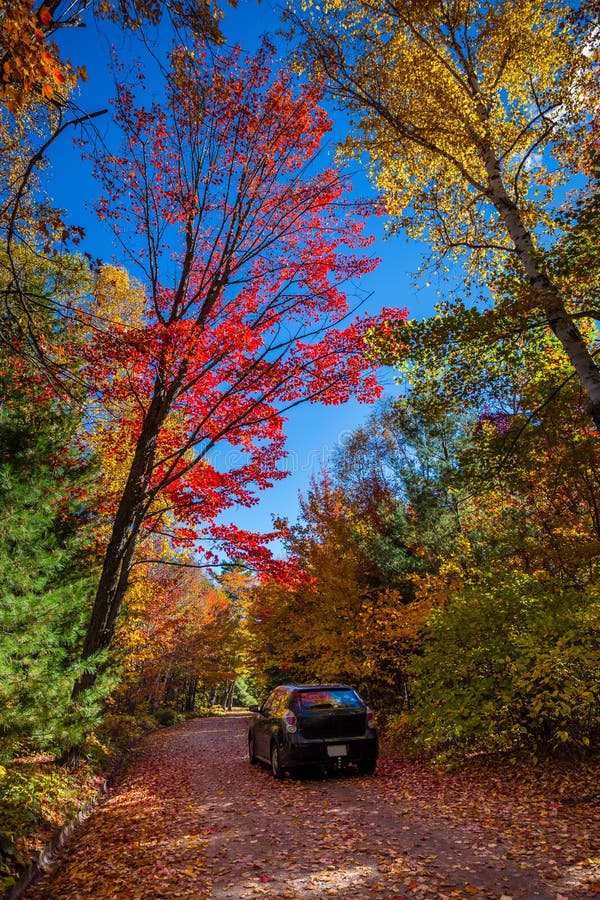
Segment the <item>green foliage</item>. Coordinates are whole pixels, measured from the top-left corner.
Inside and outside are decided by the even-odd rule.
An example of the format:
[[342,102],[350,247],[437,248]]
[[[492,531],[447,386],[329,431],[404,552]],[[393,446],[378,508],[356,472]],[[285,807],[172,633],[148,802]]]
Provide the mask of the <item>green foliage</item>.
[[[7,759],[24,748],[60,751],[74,741],[80,739],[97,716],[102,693],[100,689],[75,710],[69,708],[71,689],[80,669],[79,656],[94,578],[90,504],[92,464],[77,444],[76,433],[80,421],[73,408],[54,394],[43,373],[3,351],[0,355],[0,503],[3,513],[0,523],[0,758]],[[63,339],[51,321],[46,320],[45,329],[56,346]]]
[[423,745],[436,750],[475,748],[488,750],[513,746],[557,748],[567,744],[581,748],[590,747],[600,736],[600,594],[597,587],[584,592],[558,586],[518,572],[508,574],[492,572],[453,595],[446,608],[435,610],[428,624],[422,655],[414,664],[417,725]]
[[350,504],[362,521],[368,524],[361,537],[361,549],[379,575],[379,587],[400,589],[408,600],[412,595],[411,576],[431,571],[432,565],[456,537],[461,527],[459,510],[461,481],[460,462],[472,448],[473,418],[444,410],[438,387],[424,383],[423,390],[381,404],[365,426],[355,430],[333,460],[336,479],[343,487]]
[[258,699],[256,695],[256,687],[250,679],[239,677],[235,681],[234,705],[238,706],[247,707],[258,703]]

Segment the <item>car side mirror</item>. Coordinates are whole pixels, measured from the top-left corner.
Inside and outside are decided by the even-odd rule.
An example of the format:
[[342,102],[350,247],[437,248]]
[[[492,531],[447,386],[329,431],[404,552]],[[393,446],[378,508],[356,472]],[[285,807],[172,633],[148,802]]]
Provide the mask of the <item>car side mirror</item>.
[[260,707],[257,705],[252,705],[248,707],[248,709],[249,711],[257,713],[260,712]]

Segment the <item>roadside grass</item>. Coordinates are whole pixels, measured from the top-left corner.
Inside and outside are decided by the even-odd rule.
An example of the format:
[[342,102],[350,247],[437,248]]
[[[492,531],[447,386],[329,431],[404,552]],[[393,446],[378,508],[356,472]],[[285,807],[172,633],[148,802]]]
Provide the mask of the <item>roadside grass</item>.
[[58,766],[53,756],[39,755],[15,759],[5,766],[0,766],[0,897],[9,890],[34,858],[38,856],[48,842],[61,827],[74,820],[81,811],[96,798],[104,779],[86,760],[70,768]]

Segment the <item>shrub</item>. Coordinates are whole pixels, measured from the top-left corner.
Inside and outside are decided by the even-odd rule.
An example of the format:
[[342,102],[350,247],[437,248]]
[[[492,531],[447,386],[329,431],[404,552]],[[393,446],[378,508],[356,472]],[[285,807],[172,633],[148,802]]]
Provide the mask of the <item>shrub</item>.
[[377,715],[377,724],[380,735],[392,751],[397,755],[412,755],[417,749],[415,745],[416,732],[414,719],[408,711],[404,710],[398,713],[390,713],[381,723],[381,716]]
[[600,732],[600,602],[598,591],[586,592],[545,585],[519,572],[503,576],[493,573],[453,595],[447,607],[434,611],[427,625],[422,655],[414,664],[416,708],[415,717],[420,742],[431,749],[465,748],[490,749],[524,745],[553,750],[568,745],[580,748],[592,747]]
[[40,849],[43,841],[48,839],[59,827],[73,818],[87,802],[97,795],[98,781],[87,766],[81,765],[76,769],[67,769],[55,766],[49,762],[33,761],[0,767],[0,895],[11,887],[21,870]]
[[105,742],[120,749],[125,749],[130,747],[137,742],[144,732],[143,724],[139,722],[137,718],[132,715],[127,715],[115,713],[107,713],[96,732],[97,736],[101,742]]
[[160,708],[155,712],[154,717],[159,726],[170,726],[181,720],[181,717],[173,710],[169,708]]

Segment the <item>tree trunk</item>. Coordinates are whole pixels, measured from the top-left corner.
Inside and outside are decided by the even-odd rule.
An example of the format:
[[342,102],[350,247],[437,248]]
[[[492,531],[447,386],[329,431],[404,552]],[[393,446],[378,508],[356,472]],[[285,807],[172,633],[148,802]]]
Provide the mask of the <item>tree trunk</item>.
[[[120,610],[127,587],[135,549],[145,513],[150,481],[155,458],[157,440],[168,409],[160,392],[155,392],[152,402],[145,418],[127,480],[113,524],[111,535],[106,549],[100,578],[82,652],[82,660],[85,662],[109,647],[113,639]],[[73,699],[96,682],[97,672],[93,668],[78,679],[73,690]]]
[[225,697],[225,701],[224,705],[226,709],[231,710],[233,703],[233,699],[235,688],[235,681],[233,681],[228,683],[226,690]]
[[547,274],[535,249],[531,235],[525,226],[516,203],[510,198],[504,186],[499,163],[492,150],[488,148],[483,153],[488,182],[487,196],[498,212],[515,247],[515,252],[523,265],[530,285],[542,300],[548,325],[561,344],[573,366],[581,384],[588,397],[590,416],[600,432],[600,370],[589,350],[585,341],[571,316],[566,309],[561,295]]
[[185,705],[184,711],[189,712],[193,712],[195,704],[197,685],[197,678],[193,677],[187,682],[186,688]]
[[161,667],[158,672],[154,681],[150,696],[150,710],[151,714],[154,714],[161,704],[162,696],[162,686],[164,678],[163,673],[163,668]]

